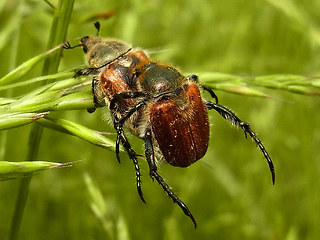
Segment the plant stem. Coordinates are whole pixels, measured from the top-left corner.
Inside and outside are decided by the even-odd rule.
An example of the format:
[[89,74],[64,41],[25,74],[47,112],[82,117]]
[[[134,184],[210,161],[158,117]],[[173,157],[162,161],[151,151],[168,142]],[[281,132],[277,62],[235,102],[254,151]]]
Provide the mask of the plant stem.
[[[11,230],[9,239],[14,240],[18,239],[18,235],[21,224],[25,206],[27,200],[29,189],[30,182],[32,177],[31,176],[23,179],[21,181],[19,188],[18,197],[16,202],[16,206],[11,226]],[[40,126],[35,124],[31,130],[30,136],[29,139],[29,151],[27,156],[27,160],[35,160],[37,156],[39,148],[41,136],[43,131],[43,127]]]
[[[50,35],[48,43],[48,50],[54,46],[59,44],[64,41],[66,36],[73,7],[74,0],[59,0],[58,6],[55,10],[52,23]],[[18,196],[16,201],[16,205],[14,215],[12,221],[10,235],[9,240],[17,240],[22,220],[24,210],[28,195],[30,182],[31,182],[31,176],[21,180]],[[34,124],[31,130],[29,138],[29,146],[27,155],[25,160],[32,161],[36,160],[38,153],[41,138],[43,130],[42,126]],[[44,66],[42,71],[44,75],[48,74],[52,74],[57,72],[60,60],[61,51],[56,51],[53,55],[46,59]]]

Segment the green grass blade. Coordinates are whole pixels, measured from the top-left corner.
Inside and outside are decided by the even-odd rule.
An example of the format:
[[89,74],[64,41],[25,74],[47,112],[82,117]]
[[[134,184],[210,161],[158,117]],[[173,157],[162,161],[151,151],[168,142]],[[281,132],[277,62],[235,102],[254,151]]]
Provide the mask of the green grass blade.
[[0,86],[16,81],[20,78],[24,76],[32,70],[35,66],[48,57],[52,53],[59,49],[63,46],[63,44],[59,44],[59,45],[29,60],[25,62],[16,68],[8,74],[2,78],[0,80]]
[[10,104],[16,101],[16,99],[10,98],[0,98],[0,107],[2,107],[6,105]]
[[115,145],[114,141],[113,141],[98,133],[98,132],[88,128],[80,124],[68,120],[60,119],[56,119],[47,117],[45,118],[40,119],[36,122],[43,126],[63,133],[67,133],[78,137],[86,141],[98,146],[105,148],[109,150],[114,151],[114,147]]
[[55,110],[71,110],[86,109],[91,108],[94,106],[92,98],[91,91],[89,92],[80,92],[67,95],[60,98],[57,104],[56,106],[55,104]]
[[130,239],[129,234],[128,227],[126,223],[123,215],[119,209],[115,201],[111,197],[105,198],[104,197],[99,187],[93,181],[90,175],[86,173],[84,177],[85,184],[88,192],[90,206],[93,212],[96,217],[101,223],[104,229],[108,236],[108,239],[115,239],[128,240]]
[[10,110],[10,111],[17,112],[42,112],[43,109],[47,109],[48,111],[53,110],[56,103],[61,96],[61,93],[49,92],[44,93],[46,94],[41,94],[33,96],[27,96],[15,102],[9,106]]
[[12,89],[16,87],[21,87],[40,82],[46,82],[51,81],[49,82],[56,81],[62,79],[66,79],[72,77],[74,73],[70,72],[60,72],[60,73],[49,75],[43,76],[28,80],[15,83],[11,84],[7,84],[3,86],[0,86],[0,91],[6,90],[8,89]]
[[72,165],[72,163],[57,163],[53,162],[37,161],[14,162],[2,161],[0,161],[0,181],[8,180],[10,179],[23,178],[31,175],[37,172],[42,171],[49,169],[55,168],[68,167]]
[[268,88],[282,90],[294,93],[312,96],[320,96],[320,82],[319,78],[315,77],[311,77],[298,75],[280,74],[269,75],[261,76],[241,76],[229,74],[210,72],[200,73],[199,75],[200,83],[206,87],[212,89],[221,90],[226,92],[239,94],[248,96],[271,97],[267,94],[256,89],[257,87],[262,88]]
[[11,113],[7,114],[4,114],[0,115],[0,130],[4,130],[12,128],[18,127],[29,124],[40,118],[41,118],[47,115],[49,113]]
[[[51,111],[66,110],[87,109],[93,107],[92,93],[89,90],[77,92],[77,89],[70,88],[62,90],[57,90],[53,91],[51,90],[59,88],[53,84],[50,84],[43,87],[41,87],[30,93],[26,95],[22,98],[17,100],[6,101],[5,102],[3,98],[2,101],[6,110],[13,113],[24,112],[24,113],[31,112],[44,112]],[[1,107],[0,110],[1,113]]]

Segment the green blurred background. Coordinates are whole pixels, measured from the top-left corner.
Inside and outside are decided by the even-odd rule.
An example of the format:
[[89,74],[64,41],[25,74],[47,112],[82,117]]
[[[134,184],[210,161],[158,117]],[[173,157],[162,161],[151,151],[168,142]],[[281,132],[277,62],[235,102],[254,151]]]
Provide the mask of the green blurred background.
[[[251,140],[246,140],[242,131],[233,127],[214,112],[210,112],[211,126],[211,137],[209,149],[205,157],[187,169],[179,169],[163,163],[159,171],[179,197],[187,204],[197,221],[198,227],[195,231],[192,223],[166,195],[160,187],[148,177],[147,162],[139,160],[143,176],[143,189],[147,205],[141,202],[136,192],[134,167],[126,155],[121,154],[122,164],[118,164],[114,153],[97,147],[71,136],[45,129],[40,146],[39,160],[58,162],[81,161],[70,168],[47,171],[33,177],[21,229],[20,239],[229,239],[320,239],[320,160],[320,116],[318,112],[320,99],[271,89],[259,89],[270,95],[271,99],[258,98],[215,91],[221,103],[235,111],[241,119],[249,122],[266,147],[274,162],[276,170],[276,185],[272,186],[269,170],[262,155]],[[122,0],[94,1],[76,1],[69,29],[68,38],[74,44],[83,36],[96,34],[91,19],[93,15],[103,12],[115,13],[110,19],[101,19],[101,36],[120,38],[152,53],[152,58],[178,66],[185,73],[218,72],[242,75],[292,74],[319,76],[320,62],[320,1],[314,0],[214,0],[197,1],[187,0]],[[43,1],[23,0],[1,0],[0,5],[0,77],[28,59],[46,50],[52,18],[52,9]],[[24,161],[26,153],[30,126],[0,132],[7,135],[6,143],[0,142],[1,160],[12,161]],[[19,180],[0,182],[0,239],[7,239],[18,191]],[[112,133],[114,129],[103,120],[104,108],[90,115],[85,110],[54,113],[60,117],[75,121],[93,129]],[[82,65],[84,57],[81,48],[65,52],[60,66],[60,70]],[[143,142],[133,136],[128,136],[138,153],[143,153]],[[32,89],[15,89],[11,94],[16,95]],[[28,77],[41,76],[40,67]]]

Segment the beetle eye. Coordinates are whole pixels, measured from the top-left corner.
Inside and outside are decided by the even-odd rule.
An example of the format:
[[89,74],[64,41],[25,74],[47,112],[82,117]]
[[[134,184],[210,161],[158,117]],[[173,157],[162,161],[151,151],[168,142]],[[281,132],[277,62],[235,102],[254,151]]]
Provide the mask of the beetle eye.
[[196,75],[189,75],[187,78],[187,80],[195,82],[198,82],[198,76]]
[[81,41],[81,45],[85,54],[86,53],[88,52],[88,48],[86,42],[88,41],[89,37],[90,36],[86,36],[82,38]]
[[83,43],[89,39],[89,36],[86,36],[81,39],[81,43]]

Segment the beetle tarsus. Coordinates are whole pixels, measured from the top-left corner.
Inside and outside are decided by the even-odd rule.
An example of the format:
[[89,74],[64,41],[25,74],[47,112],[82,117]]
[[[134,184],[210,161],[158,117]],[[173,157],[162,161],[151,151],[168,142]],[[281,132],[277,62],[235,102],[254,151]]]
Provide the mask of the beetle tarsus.
[[272,180],[273,186],[275,183],[275,172],[273,163],[269,155],[264,146],[260,140],[252,130],[250,127],[249,123],[245,122],[243,122],[239,119],[241,121],[239,124],[239,125],[243,130],[244,132],[249,134],[254,140],[259,147],[261,151],[266,159],[272,176]]
[[71,46],[69,42],[65,42],[63,45],[63,48],[66,49],[73,49],[77,47],[82,46],[82,44],[74,45],[76,46]]
[[173,201],[173,202],[178,204],[178,205],[183,211],[186,216],[190,217],[190,218],[194,224],[195,228],[197,227],[196,221],[195,220],[192,214],[188,208],[174,193],[170,188],[164,181],[162,177],[155,171],[152,171],[150,174],[153,176],[162,187],[164,190]]

